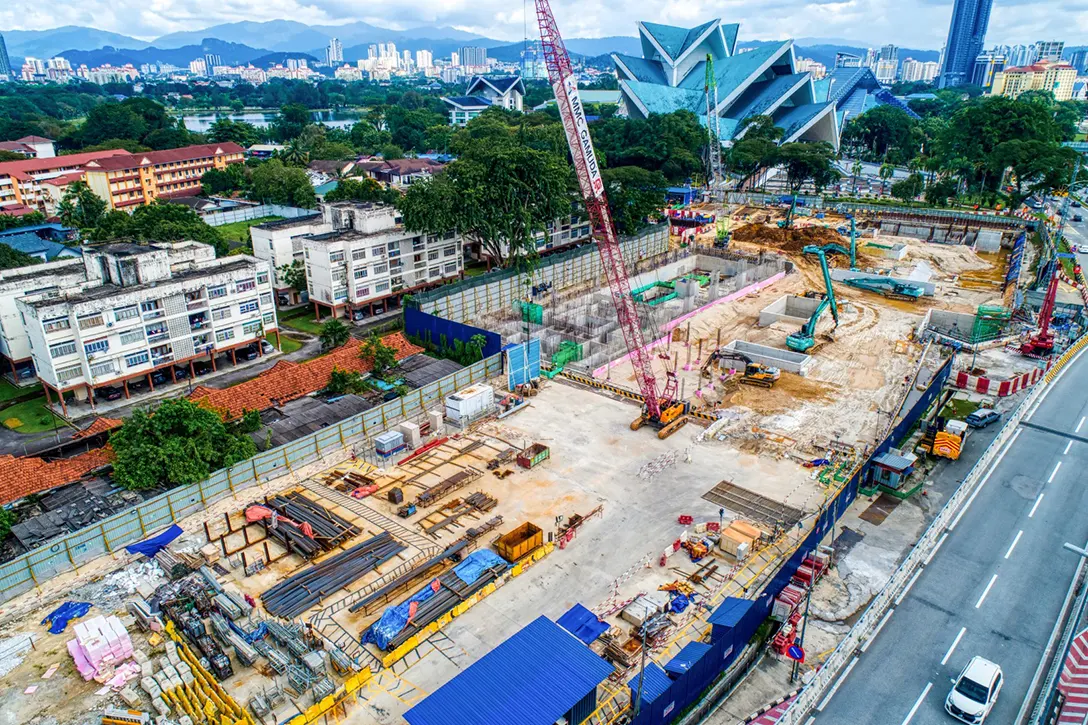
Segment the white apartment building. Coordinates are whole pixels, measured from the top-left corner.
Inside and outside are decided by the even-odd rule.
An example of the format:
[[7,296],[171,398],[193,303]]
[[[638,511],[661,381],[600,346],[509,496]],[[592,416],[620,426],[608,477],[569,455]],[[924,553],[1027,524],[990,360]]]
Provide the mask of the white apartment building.
[[459,277],[463,271],[462,239],[453,231],[440,235],[417,234],[406,230],[398,213],[393,207],[370,203],[338,202],[322,205],[323,216],[331,231],[302,238],[302,244],[307,275],[309,297],[319,317],[323,306],[334,316],[350,315],[353,319],[362,319],[399,306],[403,295]]
[[[561,249],[575,244],[588,242],[592,239],[590,222],[575,215],[567,217],[562,217],[548,224],[546,232],[538,232],[535,236],[537,253],[542,254]],[[474,260],[491,263],[496,261],[482,245],[466,243],[467,255]],[[502,251],[504,257],[509,253],[509,249],[504,243]]]
[[269,264],[246,254],[215,259],[212,247],[195,242],[139,244],[120,243],[84,248],[82,284],[62,284],[59,275],[38,272],[47,265],[23,270],[39,277],[42,288],[15,300],[37,374],[49,396],[57,394],[67,415],[66,393],[93,406],[105,388],[122,391],[127,399],[134,382],[152,392],[157,384],[170,383],[208,368],[214,371],[224,355],[236,364],[240,348],[253,348],[261,355],[261,341],[270,333],[278,335]]
[[332,227],[320,213],[307,216],[286,219],[254,225],[250,229],[251,242],[255,258],[270,264],[274,275],[273,286],[278,304],[285,306],[294,305],[300,302],[300,292],[289,285],[283,277],[282,268],[296,261],[302,262],[304,258],[302,243],[302,238],[332,231]]
[[62,290],[77,288],[86,281],[83,259],[68,258],[34,266],[0,270],[0,354],[3,358],[3,365],[0,374],[11,376],[13,380],[22,381],[33,379],[35,374],[28,336],[15,301],[28,295],[59,294]]

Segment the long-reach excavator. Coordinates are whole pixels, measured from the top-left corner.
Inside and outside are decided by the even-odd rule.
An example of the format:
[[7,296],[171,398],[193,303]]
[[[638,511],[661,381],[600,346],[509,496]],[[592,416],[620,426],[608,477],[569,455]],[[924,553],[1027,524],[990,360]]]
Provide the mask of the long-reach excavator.
[[823,247],[812,245],[805,246],[802,251],[806,255],[810,254],[815,255],[819,258],[825,285],[825,295],[809,319],[798,332],[789,334],[786,341],[788,349],[797,352],[809,352],[815,345],[815,337],[817,325],[823,313],[830,308],[836,328],[839,323],[838,309],[826,257],[826,251],[836,251],[849,255],[847,251],[839,245],[831,244]]
[[679,429],[686,421],[689,404],[677,398],[677,382],[675,373],[668,372],[663,390],[658,392],[652,364],[654,359],[646,346],[614,223],[611,216],[604,184],[593,146],[584,108],[579,95],[577,77],[548,0],[534,0],[544,58],[571,154],[584,204],[591,223],[593,238],[598,249],[636,380],[644,401],[642,413],[630,426],[634,431],[646,424],[658,430],[658,438],[664,438]]
[[737,360],[744,364],[739,379],[741,383],[760,387],[771,388],[780,379],[780,370],[776,367],[769,366],[755,362],[744,354],[722,347],[710,354],[707,360],[701,368],[701,376],[707,378],[711,376],[711,368],[714,363],[725,360]]

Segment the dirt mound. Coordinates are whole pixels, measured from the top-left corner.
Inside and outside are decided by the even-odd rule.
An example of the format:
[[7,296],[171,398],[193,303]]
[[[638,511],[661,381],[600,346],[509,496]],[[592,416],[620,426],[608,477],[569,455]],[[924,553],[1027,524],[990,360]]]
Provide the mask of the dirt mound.
[[829,228],[818,226],[784,229],[751,223],[743,226],[734,231],[733,238],[737,241],[757,244],[772,247],[787,252],[800,253],[805,245],[822,245],[832,243],[843,244],[844,240],[838,233]]

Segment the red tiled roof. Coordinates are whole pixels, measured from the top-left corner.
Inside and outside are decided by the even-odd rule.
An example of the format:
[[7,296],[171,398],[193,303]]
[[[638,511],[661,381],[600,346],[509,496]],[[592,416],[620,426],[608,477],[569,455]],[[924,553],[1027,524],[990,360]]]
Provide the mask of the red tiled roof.
[[89,451],[71,458],[47,462],[40,458],[30,457],[17,458],[10,455],[0,455],[0,504],[4,504],[78,480],[90,472],[107,464],[112,460],[112,449],[106,447]]
[[0,142],[0,150],[11,151],[21,153],[33,153],[34,149],[27,145],[19,142],[9,141]]
[[4,214],[17,217],[27,215],[36,212],[37,210],[24,204],[15,204],[7,206],[0,207],[0,214]]
[[75,181],[85,179],[85,171],[80,170],[75,172],[64,174],[60,176],[42,180],[41,183],[56,186],[64,186]]
[[430,159],[420,158],[408,159],[410,158],[401,159],[363,162],[358,165],[371,172],[385,172],[398,175],[403,175],[409,173],[415,173],[425,170],[434,171],[443,168],[446,164]]
[[119,156],[130,156],[128,152],[122,149],[111,149],[111,150],[88,152],[45,158],[37,158],[0,163],[0,175],[11,174],[16,171],[25,173],[47,171],[58,168],[75,167],[83,166],[89,162]]
[[117,157],[100,160],[88,164],[91,168],[106,170],[118,170],[176,162],[188,161],[220,155],[235,154],[244,154],[244,149],[236,143],[226,142],[227,143],[197,145],[139,154],[129,154],[123,157]]
[[123,425],[123,421],[118,419],[113,419],[105,417],[96,417],[88,427],[72,435],[72,439],[81,439],[94,436],[98,434],[110,431]]
[[32,135],[16,139],[16,141],[26,143],[52,143],[53,140],[39,136]]
[[[371,365],[359,357],[362,341],[352,339],[343,346],[321,357],[301,363],[281,361],[259,376],[248,381],[223,389],[199,386],[188,396],[191,401],[225,413],[228,420],[240,417],[245,410],[263,411],[309,394],[324,388],[333,369],[365,373],[370,371]],[[384,344],[394,348],[397,361],[421,352],[423,348],[412,344],[399,332],[381,338]]]

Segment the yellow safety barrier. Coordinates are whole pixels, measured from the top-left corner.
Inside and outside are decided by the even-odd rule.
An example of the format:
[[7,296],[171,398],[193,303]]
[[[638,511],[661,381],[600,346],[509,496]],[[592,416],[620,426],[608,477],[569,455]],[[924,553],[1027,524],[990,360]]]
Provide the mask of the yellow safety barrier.
[[434,634],[498,589],[509,579],[519,576],[527,569],[552,552],[555,546],[554,542],[549,542],[540,547],[512,568],[508,570],[497,580],[488,584],[423,628],[394,650],[383,657],[382,664],[384,668],[389,668],[408,654]]
[[175,701],[195,723],[207,723],[217,725],[215,716],[218,716],[218,725],[256,725],[251,716],[228,694],[208,671],[202,667],[198,659],[176,630],[172,621],[168,621],[165,628],[166,633],[176,645],[179,656],[189,665],[195,679],[194,684],[186,684],[169,693],[170,700]]
[[1052,366],[1047,372],[1044,378],[1046,383],[1053,382],[1061,368],[1066,364],[1082,349],[1088,344],[1088,335],[1083,335],[1067,349]]

